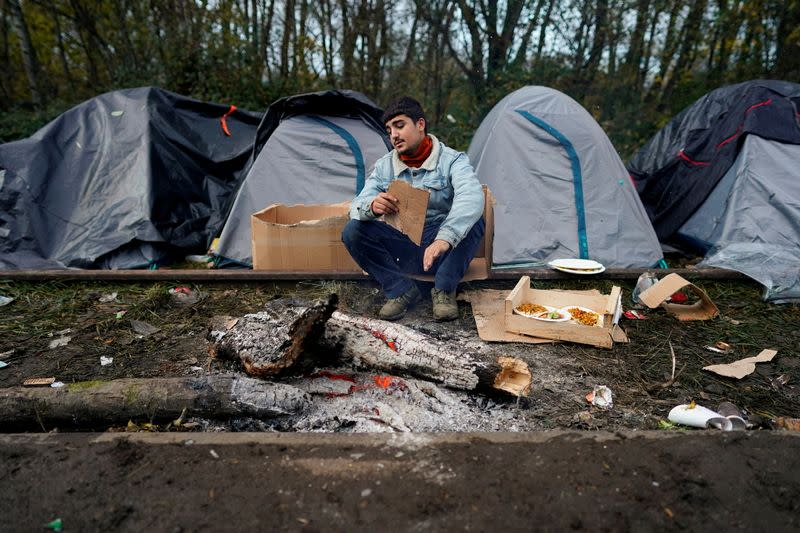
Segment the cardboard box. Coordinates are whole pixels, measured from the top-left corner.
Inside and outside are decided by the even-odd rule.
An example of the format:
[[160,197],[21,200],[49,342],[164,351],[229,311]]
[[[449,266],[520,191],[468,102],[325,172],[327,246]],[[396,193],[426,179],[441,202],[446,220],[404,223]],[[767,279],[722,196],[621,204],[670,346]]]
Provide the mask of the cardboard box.
[[[609,295],[582,294],[565,291],[531,289],[529,276],[523,276],[505,299],[504,319],[506,331],[548,339],[567,341],[607,348],[612,348],[614,340],[614,334],[621,311],[621,287],[614,286]],[[589,326],[571,322],[552,322],[533,319],[514,313],[514,309],[524,303],[530,303],[559,308],[570,306],[578,306],[587,308],[601,315],[603,326]]]
[[[682,321],[703,320],[709,319],[718,315],[718,308],[703,290],[678,275],[673,273],[668,275],[640,294],[639,299],[651,309],[661,306],[668,313]],[[691,304],[668,303],[669,297],[685,287],[698,296],[699,300]]]
[[331,205],[290,205],[274,204],[251,215],[253,270],[318,273],[329,272],[347,272],[362,273],[361,269],[351,257],[341,240],[342,231],[349,218],[349,203]]

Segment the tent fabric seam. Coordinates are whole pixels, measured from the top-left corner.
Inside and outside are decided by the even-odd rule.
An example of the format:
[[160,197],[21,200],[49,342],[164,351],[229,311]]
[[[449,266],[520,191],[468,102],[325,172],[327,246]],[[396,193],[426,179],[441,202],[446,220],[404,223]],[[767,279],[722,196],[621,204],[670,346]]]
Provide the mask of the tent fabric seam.
[[582,181],[582,176],[579,157],[574,147],[567,137],[547,122],[539,118],[534,116],[526,110],[516,109],[515,111],[523,117],[535,125],[541,128],[556,139],[564,148],[570,160],[572,172],[575,203],[577,215],[578,235],[579,256],[584,259],[588,259],[589,255],[585,216],[584,199]]
[[360,147],[356,139],[345,129],[317,115],[309,115],[309,117],[326,126],[332,130],[345,140],[355,159],[357,172],[356,177],[356,189],[355,194],[358,195],[365,185],[365,173],[366,175],[364,160]]

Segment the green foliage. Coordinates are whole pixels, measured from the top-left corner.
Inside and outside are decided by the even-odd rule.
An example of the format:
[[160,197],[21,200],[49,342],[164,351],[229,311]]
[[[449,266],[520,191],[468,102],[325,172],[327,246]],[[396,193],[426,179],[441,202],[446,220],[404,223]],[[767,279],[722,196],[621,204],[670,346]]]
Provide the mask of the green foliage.
[[[719,86],[759,77],[797,78],[800,74],[800,1],[763,0],[720,5],[708,1],[697,32],[688,9],[676,0],[653,2],[645,13],[637,11],[642,2],[623,2],[609,12],[611,19],[597,27],[593,16],[579,16],[592,4],[570,0],[555,0],[551,18],[534,17],[535,2],[526,3],[507,43],[497,46],[508,9],[492,13],[488,4],[417,3],[397,2],[378,10],[357,2],[318,4],[302,0],[290,3],[218,1],[139,2],[92,0],[20,1],[37,66],[34,77],[45,104],[37,105],[10,3],[1,3],[0,67],[6,74],[0,81],[0,143],[26,137],[67,108],[107,90],[153,85],[202,100],[262,111],[278,97],[329,88],[360,90],[381,104],[400,93],[417,95],[429,112],[430,127],[450,145],[465,150],[482,117],[505,95],[525,85],[544,85],[560,90],[582,103],[607,132],[624,159],[630,157],[666,121],[703,94]],[[630,58],[632,30],[639,19],[656,31],[640,34],[641,57]],[[597,42],[603,47],[600,61],[588,61]],[[526,54],[516,54],[528,29]],[[415,30],[395,23],[413,18]],[[468,18],[475,16],[480,23],[469,31]],[[504,56],[486,56],[500,49]],[[539,40],[544,22],[546,39]],[[485,40],[473,47],[472,38]]]

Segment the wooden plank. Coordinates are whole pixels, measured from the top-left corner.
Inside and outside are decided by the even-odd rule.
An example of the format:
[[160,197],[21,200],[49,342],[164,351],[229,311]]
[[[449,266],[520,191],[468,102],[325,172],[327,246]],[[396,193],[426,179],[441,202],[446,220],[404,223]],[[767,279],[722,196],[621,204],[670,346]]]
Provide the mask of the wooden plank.
[[[171,269],[149,270],[94,270],[61,269],[57,270],[0,270],[0,281],[114,281],[137,282],[177,281],[190,282],[256,282],[265,281],[321,279],[336,280],[365,280],[369,278],[362,273],[350,272],[269,272],[246,269]],[[527,275],[533,280],[603,279],[624,280],[635,280],[644,272],[655,272],[661,277],[674,272],[687,279],[728,280],[748,281],[750,278],[738,272],[724,269],[607,269],[604,273],[590,276],[581,276],[564,273],[546,268],[521,270],[515,269],[492,269],[489,280],[517,280],[522,276]]]

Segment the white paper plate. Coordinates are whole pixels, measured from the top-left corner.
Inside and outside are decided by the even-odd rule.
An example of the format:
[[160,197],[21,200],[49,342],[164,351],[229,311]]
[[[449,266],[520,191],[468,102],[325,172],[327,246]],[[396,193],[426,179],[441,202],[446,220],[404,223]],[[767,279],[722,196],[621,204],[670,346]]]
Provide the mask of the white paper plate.
[[[571,312],[570,314],[569,309],[576,308],[583,311],[592,313],[598,316],[594,326],[602,327],[602,314],[588,308],[576,305],[569,305],[571,306],[566,306],[558,310],[560,311],[569,314],[572,319]],[[581,324],[575,320],[575,324],[576,323],[580,325],[585,325]]]
[[[539,313],[525,313],[515,308],[514,307],[513,312],[514,313],[520,315],[527,318],[534,318],[534,315]],[[558,310],[554,307],[541,305],[549,312],[555,311]],[[542,304],[538,304],[536,305],[540,305]]]
[[576,274],[585,275],[597,274],[605,271],[605,266],[596,261],[585,259],[559,259],[552,261],[548,264],[550,267],[560,271]]

